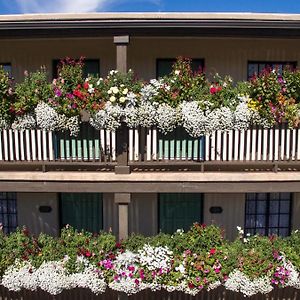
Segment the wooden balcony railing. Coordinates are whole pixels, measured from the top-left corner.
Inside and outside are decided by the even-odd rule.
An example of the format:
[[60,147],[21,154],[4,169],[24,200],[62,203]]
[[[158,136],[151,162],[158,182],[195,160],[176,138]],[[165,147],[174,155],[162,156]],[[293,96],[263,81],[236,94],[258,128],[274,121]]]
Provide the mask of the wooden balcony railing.
[[[300,158],[300,128],[291,129],[284,125],[267,129],[256,127],[245,130],[231,130],[224,132],[216,131],[211,134],[197,138],[190,137],[182,128],[178,128],[173,132],[166,135],[161,134],[156,128],[146,128],[128,129],[128,138],[107,130],[99,131],[83,123],[78,137],[72,137],[65,133],[46,132],[38,129],[18,131],[10,129],[0,131],[0,164],[8,166],[19,165],[53,165],[67,166],[79,164],[99,169],[100,167],[112,168],[118,164],[118,158],[117,145],[121,143],[127,145],[127,162],[132,170],[156,167],[164,165],[169,169],[180,167],[209,169],[213,166],[218,169],[225,166],[239,166],[243,168],[248,168],[260,166],[265,166],[270,169],[276,169],[281,166],[287,166],[291,168],[297,168]],[[124,166],[124,156],[122,162]]]

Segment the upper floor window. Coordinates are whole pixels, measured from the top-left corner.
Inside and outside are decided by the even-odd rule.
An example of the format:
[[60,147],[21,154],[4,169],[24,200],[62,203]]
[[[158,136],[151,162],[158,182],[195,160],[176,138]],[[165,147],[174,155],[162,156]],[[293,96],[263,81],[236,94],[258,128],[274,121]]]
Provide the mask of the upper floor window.
[[263,71],[264,69],[269,68],[273,69],[278,70],[279,74],[280,72],[281,74],[286,67],[290,67],[291,69],[295,69],[297,66],[297,62],[295,61],[288,61],[290,62],[284,61],[286,62],[280,61],[248,61],[248,79],[249,79],[254,75],[256,74],[257,75]]
[[190,229],[194,222],[202,223],[203,213],[203,195],[194,193],[160,193],[159,196],[159,230],[165,233],[174,233],[178,229],[183,229],[186,231]]
[[246,195],[245,229],[245,232],[252,234],[269,235],[276,234],[280,236],[286,236],[290,234],[291,228],[291,208],[292,202],[291,197],[291,193],[250,193]]
[[4,71],[6,71],[9,75],[9,77],[12,77],[12,68],[11,63],[1,63],[0,61],[0,65],[3,67]]
[[18,224],[17,223],[17,206],[16,193],[10,192],[0,192],[0,224],[2,224],[3,230],[6,234],[10,233],[16,229]]
[[[176,58],[169,58],[165,59],[157,59],[156,64],[156,78],[162,77],[167,75],[171,73],[173,64],[176,62]],[[194,72],[203,71],[204,69],[204,59],[192,59],[192,63],[191,64],[193,73]]]
[[[100,63],[99,59],[85,59],[84,61],[83,74],[83,78],[87,78],[90,75],[99,76],[100,74]],[[54,78],[58,76],[57,72],[57,68],[59,64],[60,60],[56,59],[52,62],[53,77]]]

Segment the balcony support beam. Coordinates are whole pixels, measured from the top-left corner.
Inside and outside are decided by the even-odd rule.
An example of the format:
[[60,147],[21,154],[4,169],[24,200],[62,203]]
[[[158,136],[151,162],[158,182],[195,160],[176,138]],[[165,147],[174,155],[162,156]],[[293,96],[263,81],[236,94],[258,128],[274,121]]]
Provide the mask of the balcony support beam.
[[127,238],[129,233],[128,226],[129,214],[128,207],[131,200],[131,194],[129,193],[115,193],[114,196],[114,200],[117,205],[118,205],[119,225],[119,240],[122,240]]

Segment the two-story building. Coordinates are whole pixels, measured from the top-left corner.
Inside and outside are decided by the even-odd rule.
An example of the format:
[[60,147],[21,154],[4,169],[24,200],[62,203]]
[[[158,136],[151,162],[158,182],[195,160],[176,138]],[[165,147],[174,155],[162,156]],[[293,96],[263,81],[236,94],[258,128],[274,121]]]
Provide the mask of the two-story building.
[[[225,133],[217,132],[200,140],[172,135],[162,136],[154,129],[129,130],[125,135],[99,130],[89,134],[83,132],[76,138],[38,130],[27,130],[23,132],[4,130],[0,132],[0,220],[6,232],[12,231],[18,226],[26,225],[32,233],[45,232],[56,235],[64,224],[95,231],[111,229],[122,238],[133,232],[152,236],[160,231],[171,232],[179,228],[187,228],[194,222],[213,223],[221,225],[230,239],[236,237],[236,226],[245,227],[247,232],[254,233],[288,235],[292,229],[299,229],[300,197],[300,130],[282,127],[270,129],[250,129],[242,132],[233,130]],[[283,68],[287,63],[296,67],[300,65],[300,15],[277,14],[223,13],[96,13],[92,14],[55,14],[0,16],[0,62],[16,81],[22,80],[24,70],[36,71],[42,64],[55,75],[58,60],[63,57],[86,57],[86,73],[106,74],[112,69],[126,70],[130,68],[141,78],[147,80],[161,76],[169,72],[176,57],[185,56],[193,59],[194,67],[204,69],[208,77],[211,71],[231,75],[235,81],[245,80],[268,65]],[[108,151],[102,158],[96,150],[100,142]]]

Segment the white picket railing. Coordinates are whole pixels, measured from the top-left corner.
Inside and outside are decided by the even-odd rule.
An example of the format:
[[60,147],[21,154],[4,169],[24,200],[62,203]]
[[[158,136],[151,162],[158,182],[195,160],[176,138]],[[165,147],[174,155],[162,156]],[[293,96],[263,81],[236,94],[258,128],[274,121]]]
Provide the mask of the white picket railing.
[[81,135],[77,137],[72,137],[67,134],[57,134],[53,132],[36,129],[32,130],[15,130],[9,129],[0,131],[0,161],[27,161],[31,162],[44,161],[92,161],[116,161],[116,133],[103,130],[93,132],[92,135]]
[[[156,128],[146,129],[129,129],[128,158],[130,162],[161,161],[171,160],[190,161],[249,161],[295,161],[300,160],[300,128],[291,129],[284,127],[277,127],[266,129],[257,127],[245,130],[230,130],[225,132],[217,131],[209,135],[197,139],[184,135],[180,131],[165,136],[159,133]],[[116,133],[104,130],[99,131],[88,129],[85,134],[83,130],[78,137],[71,137],[66,134],[57,134],[53,132],[40,130],[16,130],[8,129],[0,131],[0,161],[101,161],[116,161]]]
[[[144,161],[174,160],[215,161],[286,161],[293,161],[300,160],[300,128],[290,129],[283,126],[268,129],[256,127],[245,130],[230,130],[225,132],[217,131],[198,139],[189,138],[174,134],[165,136],[161,134],[154,128],[146,129],[145,146],[145,150]],[[138,129],[130,129],[129,136],[129,161],[140,161],[140,147],[141,134]]]

